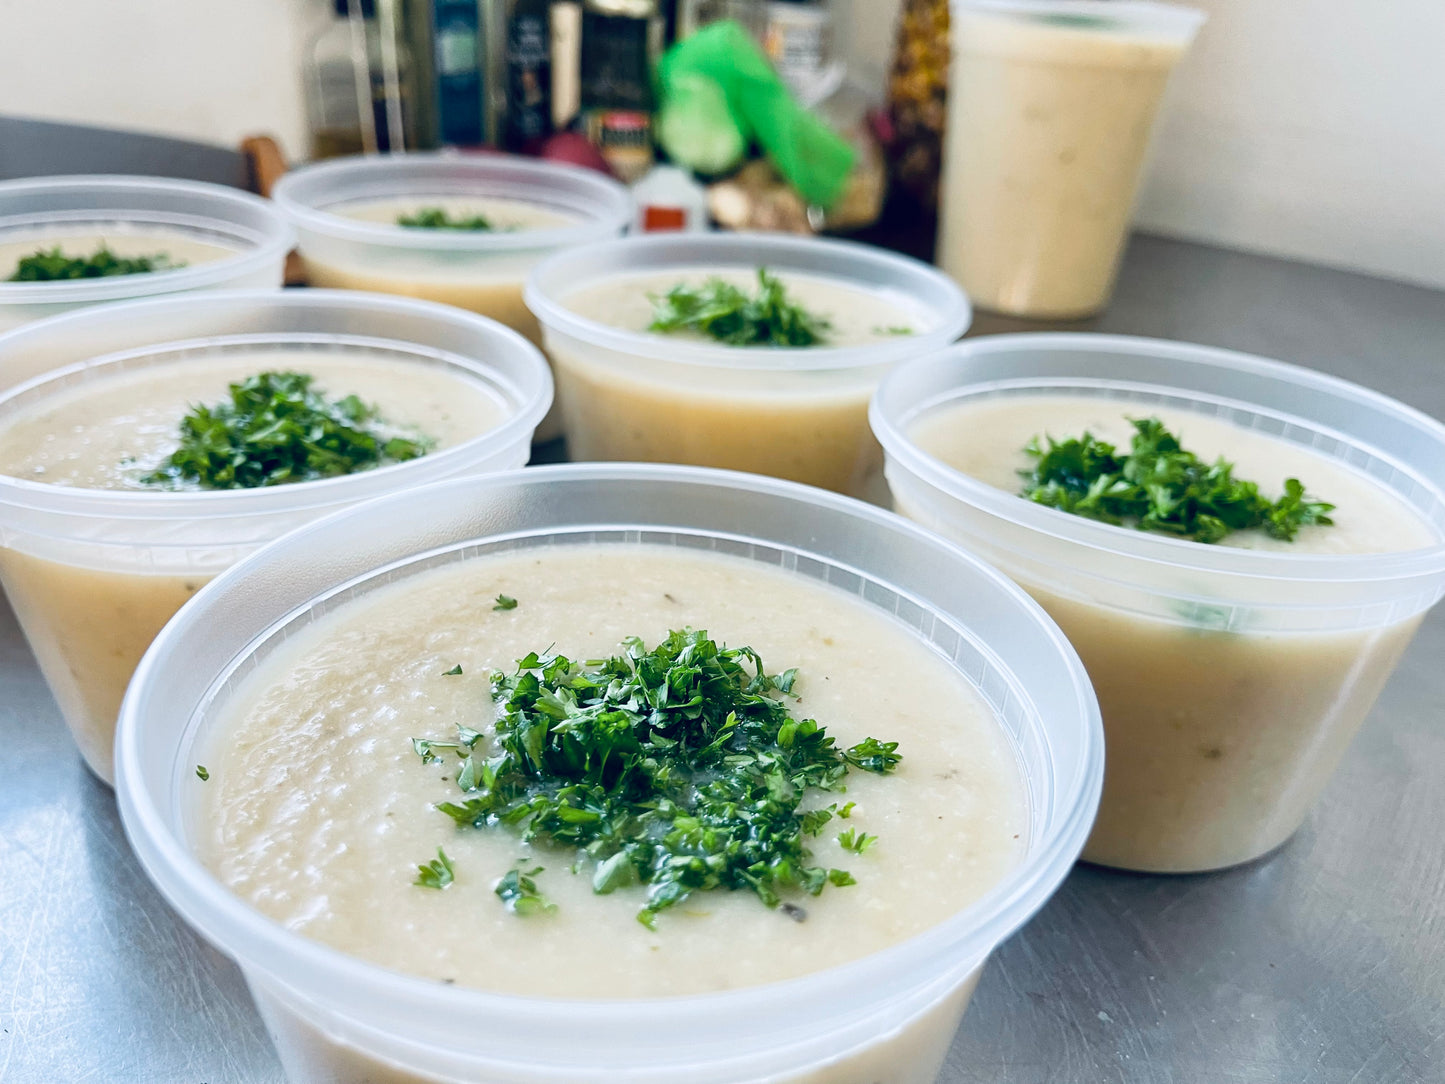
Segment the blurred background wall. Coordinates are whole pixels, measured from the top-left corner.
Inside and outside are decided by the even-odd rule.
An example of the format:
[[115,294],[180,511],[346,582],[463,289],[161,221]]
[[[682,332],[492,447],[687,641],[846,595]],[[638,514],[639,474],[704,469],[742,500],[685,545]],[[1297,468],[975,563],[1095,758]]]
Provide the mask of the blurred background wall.
[[[1445,4],[1437,0],[1195,0],[1211,17],[1176,77],[1137,220],[1152,231],[1445,286]],[[322,0],[0,0],[0,113],[144,129],[228,144],[253,131],[270,130],[294,156],[305,148],[301,63],[304,42],[326,9]],[[859,82],[882,92],[899,0],[835,0],[844,51]]]
[[317,0],[0,0],[0,114],[132,129],[231,145],[244,136],[265,130],[278,137],[289,153],[300,154],[306,146],[302,69],[303,46],[312,25],[325,17],[326,4]]

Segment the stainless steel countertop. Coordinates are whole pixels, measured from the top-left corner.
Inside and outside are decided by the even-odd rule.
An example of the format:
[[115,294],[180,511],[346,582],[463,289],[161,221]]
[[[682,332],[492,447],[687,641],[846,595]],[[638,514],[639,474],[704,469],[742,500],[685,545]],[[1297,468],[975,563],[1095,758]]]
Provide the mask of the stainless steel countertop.
[[[1445,1078],[1445,610],[1431,615],[1305,828],[1280,851],[1246,868],[1214,875],[1153,878],[1079,866],[1047,907],[991,960],[941,1077],[944,1084],[1194,1083],[1401,1084]],[[111,792],[86,773],[9,611],[0,604],[0,1082],[141,1081],[279,1084],[281,1072],[238,971],[184,928],[146,881],[123,839]],[[1106,316],[1072,326],[1191,340],[1283,358],[1367,384],[1445,418],[1445,293],[1189,244],[1139,236],[1130,249],[1117,298]],[[1035,325],[980,315],[975,333],[1025,329]]]

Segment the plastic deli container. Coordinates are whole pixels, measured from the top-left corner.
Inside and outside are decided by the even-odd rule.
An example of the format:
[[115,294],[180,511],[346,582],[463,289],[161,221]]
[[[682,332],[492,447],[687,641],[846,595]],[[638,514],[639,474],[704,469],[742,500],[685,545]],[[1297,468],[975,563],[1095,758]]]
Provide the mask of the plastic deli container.
[[938,263],[961,283],[980,308],[1040,318],[1080,317],[1102,309],[1112,292],[1153,126],[1172,70],[1187,50],[1206,16],[1191,7],[1122,0],[954,0],[947,128],[941,182]]
[[[312,284],[408,295],[455,305],[496,319],[540,342],[537,323],[522,301],[523,284],[530,270],[546,255],[622,234],[633,218],[632,198],[625,187],[595,170],[499,154],[424,153],[343,158],[301,168],[284,175],[274,188],[274,199],[299,230],[299,249]],[[390,221],[369,221],[349,216],[370,205],[395,203],[413,210],[435,203],[468,199],[526,204],[558,217],[556,224],[528,228],[475,231],[401,227]]]
[[[599,244],[547,260],[530,277],[525,297],[544,327],[545,343],[556,374],[571,456],[578,460],[625,460],[681,463],[761,473],[858,495],[878,472],[880,456],[867,426],[867,403],[883,374],[903,359],[931,352],[957,339],[971,323],[969,300],[945,275],[919,261],[851,242],[758,234],[720,233],[639,237]],[[658,278],[672,272],[753,271],[762,267],[786,277],[790,273],[826,279],[893,301],[908,318],[911,332],[854,346],[740,347],[689,336],[628,330],[577,314],[568,300],[617,277]]]
[[[683,467],[589,464],[540,468],[398,493],[300,530],[221,576],[163,631],[143,661],[123,707],[117,743],[118,799],[128,836],[150,876],[187,921],[243,968],[291,1080],[659,1084],[733,1084],[743,1081],[926,1084],[935,1078],[985,957],[1040,907],[1066,874],[1088,830],[1099,792],[1103,753],[1096,705],[1077,657],[1042,611],[1001,575],[951,544],[872,506],[771,479]],[[904,622],[977,687],[1000,718],[1028,785],[1029,826],[1025,856],[991,892],[926,932],[873,955],[787,982],[695,996],[611,1001],[509,996],[411,977],[346,956],[273,923],[229,893],[194,855],[197,750],[243,674],[288,635],[334,605],[421,569],[474,554],[597,541],[641,542],[728,553],[834,584]]]
[[[204,289],[282,286],[286,255],[294,243],[294,232],[272,204],[255,196],[219,185],[135,176],[63,176],[0,182],[0,332],[75,308],[107,302]],[[9,282],[20,259],[63,244],[67,256],[89,256],[103,243],[119,256],[166,254],[186,267],[98,278],[38,282]]]
[[[1105,864],[1148,871],[1181,872],[1227,867],[1269,852],[1298,829],[1426,613],[1445,590],[1445,426],[1389,398],[1341,380],[1283,363],[1200,346],[1136,338],[1057,334],[984,337],[900,368],[880,387],[871,420],[887,456],[887,476],[897,509],[992,560],[1043,604],[1081,653],[1099,696],[1107,737],[1106,783],[1100,815],[1083,857]],[[1415,512],[1438,540],[1422,548],[1374,554],[1299,554],[1208,545],[1102,523],[1038,505],[970,478],[921,449],[910,434],[933,413],[978,398],[1062,393],[1109,399],[1135,417],[1166,408],[1215,417],[1338,460]],[[1267,492],[1280,481],[1259,477]]]
[[492,322],[445,306],[361,293],[311,290],[226,292],[128,303],[55,318],[0,337],[0,408],[0,427],[45,398],[110,374],[271,351],[286,351],[289,368],[297,350],[327,355],[359,356],[443,372],[474,385],[503,407],[504,422],[474,438],[403,463],[335,478],[246,490],[147,492],[77,488],[0,475],[0,581],[87,763],[102,779],[111,780],[114,725],[125,686],[149,642],[181,605],[208,580],[267,541],[326,513],[383,494],[450,477],[519,467],[527,461],[532,430],[550,405],[551,378],[541,354],[519,335]]

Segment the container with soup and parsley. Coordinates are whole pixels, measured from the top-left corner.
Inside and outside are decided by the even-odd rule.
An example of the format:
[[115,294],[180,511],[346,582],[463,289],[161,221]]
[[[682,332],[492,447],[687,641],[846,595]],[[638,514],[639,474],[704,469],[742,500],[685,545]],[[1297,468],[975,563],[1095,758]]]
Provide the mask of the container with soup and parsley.
[[292,1080],[577,1082],[927,1084],[935,1078],[986,954],[1033,912],[1060,882],[1089,829],[1103,765],[1097,709],[1078,658],[1039,609],[1002,576],[935,536],[869,506],[776,480],[674,466],[585,464],[466,479],[384,497],[293,533],[230,571],[160,636],[125,700],[117,745],[118,795],[127,830],[149,874],[189,921],[242,966]]
[[1248,861],[1283,843],[1300,826],[1401,657],[1425,613],[1445,593],[1445,425],[1368,389],[1282,363],[1181,343],[1087,335],[990,336],[902,367],[882,385],[872,411],[896,509],[994,560],[1043,604],[1079,650],[1098,692],[1108,740],[1105,797],[1084,857],[1108,865],[1158,872],[1206,871]]
[[[398,294],[449,304],[498,320],[541,345],[540,328],[523,301],[523,285],[530,270],[545,257],[621,234],[633,217],[633,203],[626,188],[601,173],[570,165],[500,154],[427,153],[346,158],[305,166],[285,175],[276,185],[273,198],[298,230],[298,247],[311,285]],[[561,432],[555,409],[539,428],[538,439],[551,439]]]
[[[159,178],[116,176],[68,176],[25,179],[0,183],[0,332],[40,319],[95,304],[204,289],[281,286],[286,255],[295,240],[293,232],[273,204],[246,193],[216,185]],[[0,388],[11,381],[0,368]]]
[[528,281],[527,301],[543,325],[546,346],[557,377],[570,453],[574,459],[668,462],[744,470],[856,494],[864,492],[881,459],[867,426],[867,403],[881,376],[900,360],[943,347],[961,335],[970,321],[969,301],[945,275],[913,259],[842,241],[743,234],[634,237],[591,246],[541,264]]
[[456,475],[518,466],[526,460],[531,433],[550,400],[550,377],[536,348],[498,324],[441,306],[373,295],[312,291],[299,294],[247,291],[129,303],[56,318],[0,337],[0,369],[25,378],[0,396],[0,581],[86,761],[98,776],[109,781],[115,718],[131,672],[155,634],[196,591],[235,560],[300,524],[374,495]]

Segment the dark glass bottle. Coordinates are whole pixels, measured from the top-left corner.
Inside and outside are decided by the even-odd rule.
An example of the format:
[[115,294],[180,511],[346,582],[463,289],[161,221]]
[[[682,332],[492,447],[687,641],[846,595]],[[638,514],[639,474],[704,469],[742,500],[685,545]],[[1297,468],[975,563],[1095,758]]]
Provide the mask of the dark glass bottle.
[[639,179],[653,164],[652,123],[654,104],[650,69],[662,45],[663,23],[656,0],[587,0],[582,18],[581,103],[586,133],[618,177],[627,183]]
[[507,79],[507,97],[505,131],[505,145],[512,150],[531,149],[552,132],[551,77],[551,54],[548,0],[517,0],[508,23],[506,51]]

